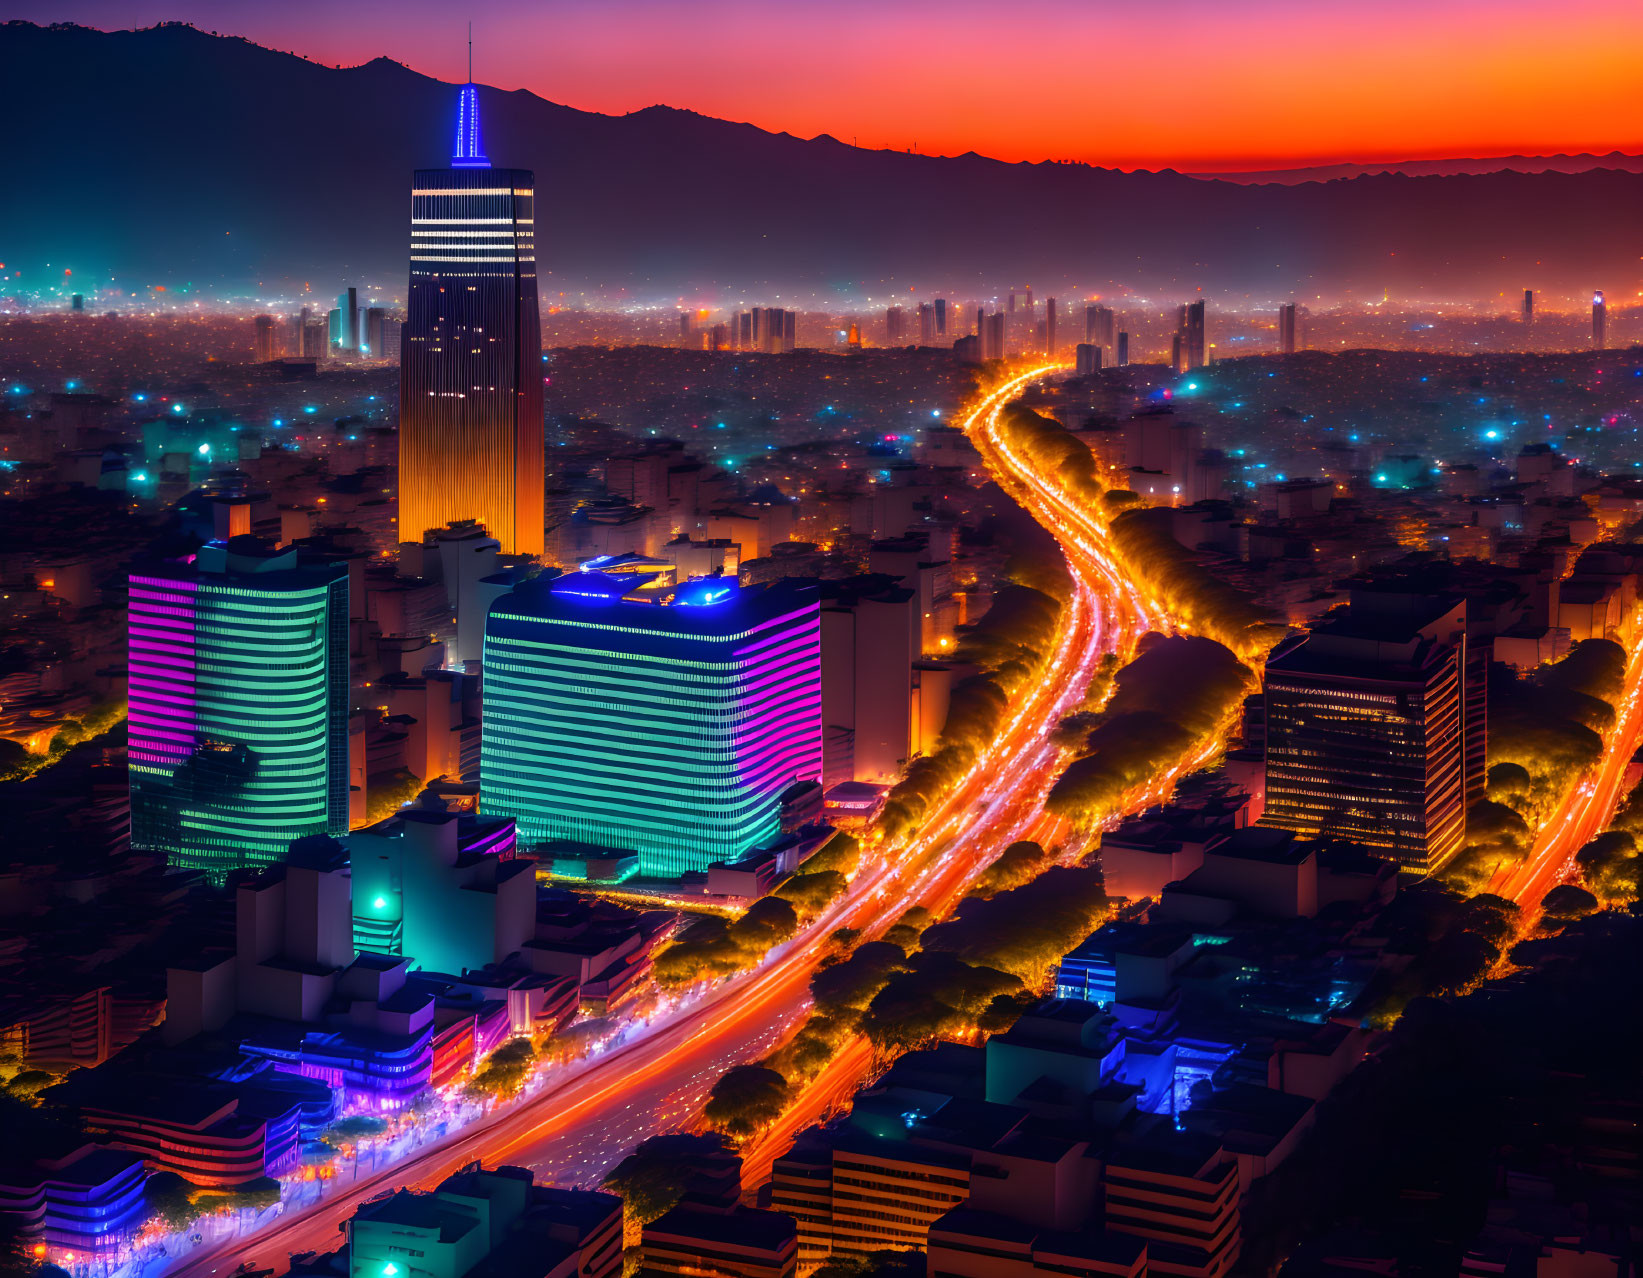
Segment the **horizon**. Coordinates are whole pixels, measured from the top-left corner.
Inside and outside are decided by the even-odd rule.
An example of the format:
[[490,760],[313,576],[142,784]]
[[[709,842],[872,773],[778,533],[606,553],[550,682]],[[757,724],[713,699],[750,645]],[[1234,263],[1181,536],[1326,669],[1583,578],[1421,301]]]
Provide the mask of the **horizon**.
[[[826,32],[805,35],[800,76],[781,75],[775,107],[763,89],[729,89],[726,76],[754,65],[766,76],[775,53],[799,54],[793,29],[766,23],[715,56],[693,44],[687,31],[672,30],[665,44],[670,63],[703,56],[709,72],[699,77],[655,66],[662,49],[626,59],[626,78],[599,58],[600,49],[632,46],[617,10],[651,14],[655,0],[626,0],[570,19],[570,35],[551,57],[531,63],[530,35],[496,39],[495,7],[475,33],[474,82],[599,114],[624,117],[658,105],[810,140],[823,136],[863,149],[952,157],[972,153],[1010,163],[1070,162],[1129,172],[1167,170],[1208,177],[1339,167],[1623,156],[1643,153],[1643,135],[1608,123],[1629,118],[1624,74],[1605,76],[1606,66],[1627,43],[1611,25],[1596,43],[1574,34],[1611,22],[1643,39],[1643,14],[1613,0],[1588,0],[1552,34],[1532,29],[1539,11],[1525,0],[1511,0],[1507,24],[1481,59],[1472,45],[1468,74],[1414,93],[1405,77],[1399,101],[1386,96],[1374,56],[1390,53],[1372,38],[1354,48],[1351,75],[1286,80],[1279,95],[1251,60],[1225,57],[1247,34],[1215,50],[1229,66],[1201,62],[1169,79],[1170,92],[1185,95],[1172,112],[1153,112],[1143,96],[1159,86],[1150,68],[1103,65],[1099,73],[1116,112],[1091,125],[1083,98],[1054,83],[1029,85],[1026,103],[993,111],[996,94],[942,96],[864,54],[852,61],[845,51],[821,79]],[[414,20],[391,26],[369,21],[378,4],[370,0],[340,16],[308,0],[273,11],[238,14],[226,30],[221,13],[197,0],[130,5],[100,0],[20,4],[12,19],[117,33],[179,22],[208,34],[237,38],[329,68],[361,66],[382,57],[445,83],[464,82],[465,33],[456,23],[449,42]],[[1334,47],[1342,33],[1286,14],[1289,0],[1262,0],[1268,16],[1252,15],[1235,25],[1269,32],[1275,16],[1292,67]],[[1434,46],[1410,53],[1408,27],[1393,22],[1406,64],[1441,66],[1443,45],[1473,38],[1456,24],[1475,6],[1455,0],[1420,7],[1400,0],[1399,10],[1417,9]],[[1007,63],[997,46],[963,43],[947,52],[964,67],[954,80]],[[1218,15],[1205,13],[1206,27],[1182,37],[1189,52],[1212,43]],[[1130,38],[1162,36],[1139,14],[1116,18]],[[1032,14],[1074,15],[1064,0],[1034,0]],[[519,12],[514,19],[537,35],[550,16]],[[857,118],[863,111],[895,121],[865,134]],[[743,0],[717,0],[714,10],[740,11]],[[893,21],[906,22],[922,3],[901,8]],[[1206,141],[1194,150],[1179,140],[1189,135]],[[1091,133],[1110,133],[1111,141],[1093,146]],[[1171,123],[1202,111],[1194,125]]]

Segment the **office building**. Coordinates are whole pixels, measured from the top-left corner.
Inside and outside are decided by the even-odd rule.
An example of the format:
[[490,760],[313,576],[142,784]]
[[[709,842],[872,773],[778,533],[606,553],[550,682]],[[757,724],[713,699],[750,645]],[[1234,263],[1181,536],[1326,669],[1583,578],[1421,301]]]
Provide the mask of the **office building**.
[[1279,313],[1279,352],[1286,355],[1294,354],[1297,348],[1297,307],[1295,302],[1281,305]]
[[687,311],[679,314],[679,342],[681,347],[688,349],[692,348],[694,344],[693,317],[691,313]]
[[1353,590],[1351,607],[1277,651],[1266,666],[1266,807],[1261,824],[1358,843],[1382,851],[1409,872],[1425,874],[1441,868],[1461,847],[1465,830],[1468,698],[1465,602],[1459,598],[1431,597],[1400,602]]
[[934,322],[934,309],[930,303],[920,303],[917,309],[919,331],[918,344],[923,348],[934,344],[935,333]]
[[544,449],[541,361],[534,236],[534,177],[528,170],[492,168],[482,148],[476,89],[469,83],[460,92],[455,152],[449,168],[417,171],[413,184],[411,252],[407,316],[401,335],[399,538],[419,542],[427,531],[464,519],[475,520],[500,542],[503,554],[542,554],[544,547]]
[[821,769],[820,619],[815,587],[795,582],[741,589],[733,579],[704,578],[679,585],[666,604],[627,601],[636,579],[581,572],[522,584],[492,607],[485,641],[481,809],[488,815],[514,817],[522,843],[534,846],[557,840],[637,852],[641,874],[668,877],[734,860],[780,833],[780,794],[796,781],[820,778]]
[[797,1271],[798,1245],[796,1221],[790,1215],[734,1205],[689,1201],[676,1206],[642,1228],[640,1272],[656,1275],[666,1274],[689,1278],[713,1275],[717,1278],[794,1278]]
[[1118,332],[1116,340],[1115,366],[1123,367],[1129,365],[1129,334],[1125,332]]
[[1075,373],[1082,376],[1092,375],[1102,370],[1103,349],[1100,345],[1086,342],[1078,344],[1075,349]]
[[267,363],[277,358],[282,352],[276,327],[275,316],[263,314],[254,317],[254,360],[258,363]]
[[1056,298],[1051,297],[1046,300],[1045,340],[1044,353],[1053,360],[1058,350],[1057,332],[1058,304]]
[[174,864],[221,876],[231,869],[281,860],[291,840],[310,834],[346,832],[348,815],[349,601],[346,564],[307,561],[294,549],[279,551],[253,537],[236,537],[201,547],[191,564],[169,562],[137,569],[130,577],[129,633],[130,771],[133,846],[167,853]]
[[1002,360],[1006,354],[1006,315],[1001,311],[986,317],[982,331],[982,356],[984,360]]
[[1595,349],[1601,350],[1606,349],[1606,306],[1603,291],[1596,291],[1593,296],[1592,309],[1592,323],[1593,345]]
[[1532,327],[1534,316],[1534,294],[1532,289],[1525,289],[1522,304],[1522,321],[1525,327]]
[[338,298],[338,310],[340,314],[340,328],[338,343],[342,350],[352,353],[357,353],[361,347],[360,328],[360,312],[357,287],[349,286]]
[[947,318],[948,304],[946,300],[939,298],[934,300],[934,314],[935,334],[939,337],[945,336],[947,332]]
[[1206,362],[1206,322],[1205,301],[1199,300],[1178,307],[1173,361],[1177,372],[1184,372],[1203,367]]

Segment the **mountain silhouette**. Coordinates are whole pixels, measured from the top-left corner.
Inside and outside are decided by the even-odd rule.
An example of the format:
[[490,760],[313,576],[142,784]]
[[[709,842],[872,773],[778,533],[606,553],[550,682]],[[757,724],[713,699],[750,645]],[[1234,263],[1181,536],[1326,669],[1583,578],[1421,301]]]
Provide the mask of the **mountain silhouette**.
[[[1193,288],[1260,299],[1392,293],[1445,300],[1526,287],[1552,292],[1633,291],[1643,233],[1643,174],[1618,170],[1418,176],[1393,173],[1293,184],[1208,180],[1171,171],[1126,173],[1065,162],[1007,163],[971,154],[947,158],[858,149],[826,136],[806,140],[659,105],[619,117],[574,110],[528,93],[479,88],[486,147],[494,163],[534,169],[543,299],[589,291],[648,299],[748,296],[791,304],[918,288],[922,295],[991,296],[1014,286],[1173,297]],[[0,185],[0,259],[28,277],[73,269],[76,279],[274,293],[308,280],[323,294],[340,282],[374,283],[393,296],[404,290],[411,171],[449,162],[456,90],[385,58],[337,69],[181,24],[118,33],[16,21],[0,25],[0,47],[14,113],[9,181]]]

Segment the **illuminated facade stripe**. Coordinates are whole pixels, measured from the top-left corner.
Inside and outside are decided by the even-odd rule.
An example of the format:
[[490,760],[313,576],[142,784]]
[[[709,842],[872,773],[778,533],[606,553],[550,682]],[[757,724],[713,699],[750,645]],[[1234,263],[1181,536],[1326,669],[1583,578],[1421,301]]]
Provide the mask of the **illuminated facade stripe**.
[[[820,777],[820,611],[813,596],[773,589],[769,596],[731,605],[719,634],[690,608],[618,603],[599,615],[635,610],[651,625],[625,626],[590,622],[587,610],[511,596],[499,602],[488,624],[484,658],[481,806],[488,815],[513,816],[524,844],[567,840],[638,851],[642,875],[668,878],[742,856],[780,834],[780,795],[796,780]],[[768,613],[749,626],[737,618],[761,609]]]
[[348,601],[346,568],[330,565],[261,573],[209,572],[179,565],[132,576],[128,627],[130,724],[129,735],[133,846],[165,852],[174,865],[220,877],[232,869],[282,860],[291,841],[311,833],[346,833],[348,801]]

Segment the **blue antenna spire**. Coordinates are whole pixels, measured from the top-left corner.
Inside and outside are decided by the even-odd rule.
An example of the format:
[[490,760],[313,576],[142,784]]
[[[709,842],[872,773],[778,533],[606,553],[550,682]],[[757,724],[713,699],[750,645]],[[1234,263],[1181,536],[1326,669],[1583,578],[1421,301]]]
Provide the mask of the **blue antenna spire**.
[[452,167],[490,167],[490,161],[484,152],[481,137],[476,87],[472,81],[472,43],[470,22],[468,46],[468,82],[460,89],[458,114]]

